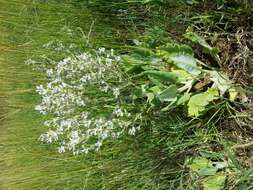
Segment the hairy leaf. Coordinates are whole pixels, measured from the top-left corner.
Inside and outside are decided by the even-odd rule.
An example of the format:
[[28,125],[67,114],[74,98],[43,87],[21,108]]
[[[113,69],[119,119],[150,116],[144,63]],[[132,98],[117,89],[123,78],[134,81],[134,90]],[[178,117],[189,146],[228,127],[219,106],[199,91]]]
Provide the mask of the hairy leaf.
[[171,61],[178,67],[182,69],[195,76],[199,75],[201,72],[202,71],[198,68],[196,59],[190,55],[186,54],[174,54],[170,56],[169,59]]

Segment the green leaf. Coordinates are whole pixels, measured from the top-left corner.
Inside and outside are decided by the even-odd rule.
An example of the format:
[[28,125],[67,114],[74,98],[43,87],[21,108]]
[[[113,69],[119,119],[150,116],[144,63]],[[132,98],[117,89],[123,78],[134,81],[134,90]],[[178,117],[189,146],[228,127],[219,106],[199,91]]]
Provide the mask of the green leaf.
[[146,64],[144,60],[139,56],[128,55],[124,55],[123,57],[122,55],[122,60],[126,63],[132,65],[143,65],[141,64],[145,65]]
[[138,65],[131,65],[130,67],[126,68],[126,73],[131,74],[138,74],[144,71],[145,70],[141,67],[144,66],[140,64]]
[[203,179],[202,183],[204,188],[202,189],[205,190],[222,190],[224,186],[225,182],[226,176],[222,174],[217,174],[219,175],[209,176]]
[[213,81],[213,87],[217,87],[220,91],[220,94],[223,95],[227,90],[231,88],[232,84],[232,83],[226,75],[220,72],[214,71],[209,71],[211,77],[210,80]]
[[213,167],[209,167],[201,168],[198,172],[199,176],[210,176],[215,175],[218,170],[218,169],[212,166]]
[[177,75],[178,79],[178,82],[182,82],[191,80],[192,79],[193,79],[192,75],[185,71],[186,70],[178,69],[174,69],[176,70],[172,70],[171,73],[175,73],[173,74]]
[[155,54],[151,49],[143,47],[137,46],[126,46],[129,48],[133,50],[134,54],[137,54],[139,56],[143,57],[143,58],[151,56],[154,56]]
[[221,63],[221,62],[220,58],[218,54],[219,50],[216,48],[212,47],[207,43],[205,39],[192,31],[191,32],[191,28],[189,28],[184,36],[186,38],[190,40],[194,43],[198,44],[203,47],[203,51],[208,54],[209,54],[216,60],[220,67],[222,66]]
[[177,89],[176,85],[172,85],[170,86],[166,89],[160,93],[158,97],[161,102],[173,102],[177,100]]
[[155,56],[145,56],[137,54],[133,54],[129,55],[126,55],[122,56],[122,59],[125,64],[124,65],[126,72],[130,74],[138,74],[146,70],[151,70],[152,68],[152,66],[156,66],[159,65],[162,60],[159,58]]
[[170,43],[158,48],[157,52],[157,56],[158,55],[162,57],[166,60],[173,63],[177,67],[182,69],[193,75],[199,75],[201,72],[199,68],[197,66],[197,62],[195,58],[193,57],[194,55],[192,49],[188,46],[187,45],[173,44]]
[[208,91],[201,93],[195,95],[191,97],[188,103],[188,112],[189,116],[194,116],[198,117],[202,111],[203,112],[205,110],[207,105],[212,101],[216,99],[219,95],[218,90],[214,88],[209,88]]
[[160,86],[154,86],[150,88],[149,91],[151,91],[156,94],[160,94],[161,90],[159,87]]
[[197,62],[195,58],[190,55],[186,54],[174,54],[170,56],[169,59],[171,61],[178,67],[182,69],[195,76],[198,76],[201,72],[201,71],[197,66]]
[[191,95],[191,93],[184,93],[184,95],[179,98],[177,102],[177,105],[183,105],[190,99]]
[[149,80],[155,85],[162,89],[166,86],[162,84],[161,81],[152,77],[148,76]]
[[171,54],[187,54],[193,56],[194,54],[190,46],[174,43],[167,43],[166,45],[162,46],[157,49],[157,55],[161,56],[166,59],[168,59]]
[[198,173],[200,169],[206,168],[208,167],[212,167],[212,162],[205,158],[201,157],[197,157],[193,159],[191,164],[189,166],[190,169],[195,172]]
[[210,176],[215,175],[218,170],[219,169],[213,166],[213,162],[205,158],[201,157],[196,157],[189,166],[190,169],[195,172],[200,176]]
[[204,38],[195,33],[191,31],[187,31],[187,33],[183,36],[186,38],[190,40],[194,43],[196,43],[203,47],[205,52],[212,55],[216,55],[218,53],[218,49],[216,48],[211,47],[206,41]]
[[161,81],[175,83],[178,81],[178,75],[172,72],[160,71],[152,70],[148,70],[150,71],[145,71],[135,77],[145,76],[146,75],[160,80]]
[[252,184],[248,184],[245,183],[241,184],[234,189],[236,190],[252,190],[253,186]]

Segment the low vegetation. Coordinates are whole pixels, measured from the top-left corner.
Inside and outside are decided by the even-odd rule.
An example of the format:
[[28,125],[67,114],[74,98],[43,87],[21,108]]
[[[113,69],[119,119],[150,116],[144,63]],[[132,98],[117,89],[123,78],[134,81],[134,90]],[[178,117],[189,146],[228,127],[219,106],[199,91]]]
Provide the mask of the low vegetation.
[[[253,189],[253,156],[252,132],[253,120],[252,90],[253,86],[253,1],[199,1],[195,0],[187,1],[144,0],[140,1],[109,1],[97,0],[88,2],[81,1],[73,2],[73,6],[84,6],[92,12],[94,18],[86,33],[79,27],[62,27],[61,32],[73,37],[79,36],[75,42],[64,42],[56,38],[46,42],[41,46],[48,54],[30,56],[26,63],[39,72],[45,73],[46,80],[36,87],[42,101],[35,107],[44,117],[44,131],[39,138],[43,143],[51,143],[55,150],[63,156],[69,152],[77,159],[81,158],[93,166],[87,174],[86,189],[121,189],[138,190],[145,189],[160,190],[164,189],[243,190]],[[103,23],[110,28],[101,39],[97,38],[97,22]],[[97,160],[94,166],[89,160]],[[96,184],[94,177],[101,182]]]

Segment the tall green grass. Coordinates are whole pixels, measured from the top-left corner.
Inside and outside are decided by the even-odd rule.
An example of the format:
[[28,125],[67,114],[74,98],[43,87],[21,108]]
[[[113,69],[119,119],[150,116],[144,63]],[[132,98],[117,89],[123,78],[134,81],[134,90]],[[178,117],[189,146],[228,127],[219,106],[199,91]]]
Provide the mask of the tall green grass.
[[[98,45],[114,43],[116,37],[112,35],[114,31],[110,29],[110,24],[101,26],[101,21],[96,21],[96,18],[85,7],[70,3],[70,1],[59,2],[55,1],[46,2],[34,1],[10,1],[0,0],[0,47],[1,53],[0,58],[0,98],[1,117],[0,152],[1,156],[0,161],[0,190],[13,189],[17,190],[42,189],[109,189],[114,186],[117,180],[113,180],[113,170],[120,169],[121,163],[114,162],[112,158],[120,155],[121,151],[116,148],[112,150],[107,150],[96,155],[75,157],[71,155],[59,155],[54,148],[44,145],[37,141],[38,136],[44,131],[42,125],[43,119],[39,114],[34,111],[34,106],[39,102],[39,98],[35,93],[35,86],[44,80],[43,73],[35,71],[30,67],[23,63],[27,58],[45,55],[59,60],[64,55],[44,49],[42,45],[55,39],[60,40],[67,44],[73,43],[78,45],[77,51],[84,47],[87,39],[83,36],[88,36],[90,31],[90,39],[93,44],[96,40]],[[80,32],[73,37],[61,31],[62,27],[67,27],[76,29],[79,28]],[[93,28],[90,26],[95,22]]]

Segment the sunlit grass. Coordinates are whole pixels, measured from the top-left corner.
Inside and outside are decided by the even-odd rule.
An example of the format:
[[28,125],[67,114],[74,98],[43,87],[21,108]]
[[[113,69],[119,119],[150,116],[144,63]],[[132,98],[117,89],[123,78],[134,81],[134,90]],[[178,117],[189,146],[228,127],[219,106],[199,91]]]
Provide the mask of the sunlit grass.
[[[65,3],[37,3],[34,1],[0,1],[0,26],[1,34],[0,39],[1,55],[0,68],[1,72],[0,77],[0,95],[1,107],[0,121],[1,125],[0,146],[1,160],[0,189],[14,189],[18,190],[41,189],[86,189],[87,182],[92,183],[94,188],[101,186],[102,182],[88,176],[94,176],[90,167],[95,167],[97,161],[93,158],[78,158],[71,155],[59,155],[55,149],[39,143],[37,139],[43,130],[42,123],[43,118],[33,110],[35,105],[39,100],[39,98],[34,91],[36,85],[43,80],[43,75],[25,65],[24,62],[29,56],[36,56],[51,53],[42,49],[43,44],[56,38],[69,42],[75,40],[60,32],[61,28],[66,25],[72,25],[75,27],[88,27],[83,29],[85,32],[90,27],[91,19],[83,14],[78,14],[82,10]],[[84,16],[85,20],[79,18]]]
[[[115,145],[109,144],[102,150],[94,155],[82,156],[74,156],[70,154],[59,155],[55,147],[42,144],[38,141],[39,135],[46,130],[42,125],[44,118],[34,110],[35,105],[41,100],[35,92],[36,85],[42,83],[44,79],[43,73],[34,70],[30,67],[24,64],[25,60],[29,58],[44,55],[57,59],[61,59],[63,55],[42,48],[42,45],[56,39],[62,41],[67,44],[73,43],[79,45],[78,51],[82,50],[87,44],[87,35],[91,43],[99,46],[103,45],[111,47],[115,45],[119,46],[120,40],[125,41],[121,36],[117,36],[117,26],[112,22],[102,24],[103,22],[92,15],[90,11],[81,6],[66,1],[62,2],[52,1],[48,2],[30,1],[13,1],[0,0],[0,47],[1,51],[0,60],[0,122],[1,126],[0,143],[0,167],[1,171],[0,176],[0,189],[21,190],[34,190],[51,189],[55,190],[88,189],[92,190],[97,189],[137,189],[155,189],[156,185],[150,176],[152,168],[146,168],[151,164],[141,157],[142,153],[138,149],[129,147],[128,143],[124,143],[120,141]],[[76,29],[79,33],[75,36],[70,36],[60,30],[64,27],[68,27]],[[135,160],[141,160],[140,164],[137,168]],[[91,28],[93,22],[96,24]]]

